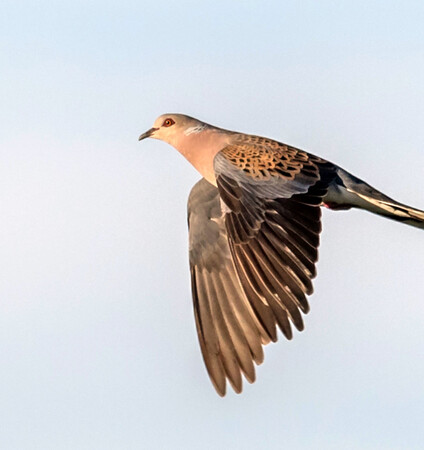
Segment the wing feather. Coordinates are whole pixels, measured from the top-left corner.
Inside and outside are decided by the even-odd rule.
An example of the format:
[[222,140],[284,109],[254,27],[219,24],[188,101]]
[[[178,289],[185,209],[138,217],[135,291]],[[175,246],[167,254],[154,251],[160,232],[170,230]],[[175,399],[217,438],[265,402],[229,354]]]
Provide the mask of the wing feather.
[[253,293],[253,301],[248,300],[237,273],[232,258],[227,237],[227,232],[222,214],[218,190],[204,179],[194,186],[190,195],[188,209],[189,234],[193,303],[199,342],[206,368],[216,390],[221,396],[225,395],[227,378],[235,392],[242,392],[242,373],[249,382],[255,381],[254,363],[261,364],[264,357],[262,346],[275,338],[275,327],[272,316],[263,304],[259,306],[257,296]]
[[291,339],[292,333],[288,319],[299,331],[304,329],[302,314],[310,311],[306,296],[313,292],[312,280],[315,276],[321,225],[320,205],[334,176],[335,168],[332,164],[294,148],[255,136],[247,137],[243,135],[240,139],[216,154],[214,164],[218,189],[224,203],[225,221],[230,247],[242,285],[249,301],[254,291],[256,298],[268,306],[283,333]]
[[334,165],[296,149],[266,139],[244,135],[216,155],[214,162],[217,188],[203,179],[194,186],[189,198],[188,213],[193,302],[200,347],[208,373],[217,392],[225,396],[227,379],[237,393],[242,391],[242,374],[250,383],[255,380],[255,364],[263,363],[264,354],[262,346],[277,339],[277,325],[288,340],[293,337],[292,324],[300,331],[304,328],[302,313],[310,311],[306,296],[313,292],[312,280],[315,276],[321,225],[320,205],[334,176]]

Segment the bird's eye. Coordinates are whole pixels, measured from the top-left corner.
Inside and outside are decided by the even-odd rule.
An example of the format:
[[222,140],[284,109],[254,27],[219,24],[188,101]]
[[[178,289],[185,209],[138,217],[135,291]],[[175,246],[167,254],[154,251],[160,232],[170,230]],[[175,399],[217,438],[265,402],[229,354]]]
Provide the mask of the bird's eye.
[[165,120],[162,125],[164,127],[169,127],[175,123],[174,119],[168,118],[166,119]]

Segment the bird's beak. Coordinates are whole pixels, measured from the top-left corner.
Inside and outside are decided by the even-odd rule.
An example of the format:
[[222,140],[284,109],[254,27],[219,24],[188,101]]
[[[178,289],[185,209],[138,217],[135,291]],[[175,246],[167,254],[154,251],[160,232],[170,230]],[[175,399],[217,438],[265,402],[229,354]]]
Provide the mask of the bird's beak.
[[152,136],[153,133],[159,129],[157,128],[152,128],[150,129],[144,133],[140,135],[138,140],[140,141],[151,136]]

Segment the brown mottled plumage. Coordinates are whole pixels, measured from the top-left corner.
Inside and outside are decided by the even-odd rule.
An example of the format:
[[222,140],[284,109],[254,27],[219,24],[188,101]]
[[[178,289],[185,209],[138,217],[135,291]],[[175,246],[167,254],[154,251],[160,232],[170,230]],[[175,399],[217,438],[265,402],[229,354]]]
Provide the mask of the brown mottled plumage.
[[240,143],[229,145],[222,149],[220,153],[224,156],[236,167],[244,171],[246,174],[255,179],[268,179],[272,176],[278,176],[285,179],[294,179],[297,174],[301,171],[310,171],[317,176],[318,170],[314,162],[325,162],[319,158],[312,156],[301,150],[264,138],[249,135],[242,138]]
[[221,129],[180,114],[165,114],[157,119],[152,129],[140,136],[140,140],[149,137],[166,141],[179,150],[204,177],[192,189],[188,202],[189,252],[195,317],[200,346],[207,370],[215,388],[220,395],[225,395],[227,378],[237,394],[242,390],[242,373],[249,382],[255,381],[254,363],[259,364],[263,361],[263,345],[277,340],[277,325],[288,340],[292,338],[292,324],[299,330],[304,328],[302,315],[310,311],[306,296],[313,292],[312,280],[315,276],[321,225],[321,206],[325,205],[333,209],[361,208],[419,228],[424,228],[424,212],[396,202],[336,165],[316,156],[270,139]]

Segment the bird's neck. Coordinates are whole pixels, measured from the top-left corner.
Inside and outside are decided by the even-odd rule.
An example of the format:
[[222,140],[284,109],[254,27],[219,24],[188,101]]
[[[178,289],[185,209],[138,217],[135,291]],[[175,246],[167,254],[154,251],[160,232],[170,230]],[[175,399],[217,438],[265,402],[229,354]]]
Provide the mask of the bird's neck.
[[211,127],[206,130],[200,132],[182,136],[171,144],[198,170],[198,171],[207,181],[216,186],[215,172],[213,166],[213,161],[216,154],[230,143],[232,133],[224,130],[216,129]]

